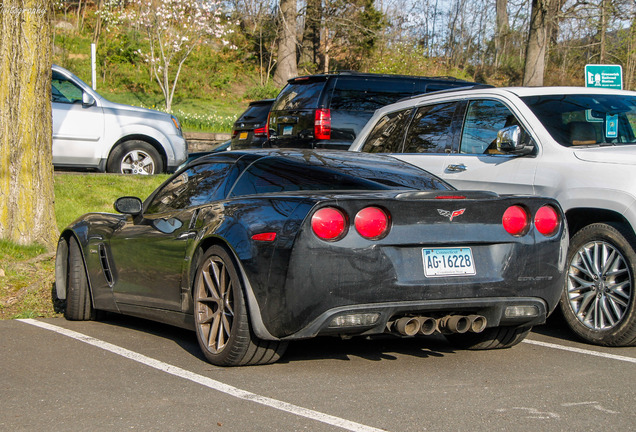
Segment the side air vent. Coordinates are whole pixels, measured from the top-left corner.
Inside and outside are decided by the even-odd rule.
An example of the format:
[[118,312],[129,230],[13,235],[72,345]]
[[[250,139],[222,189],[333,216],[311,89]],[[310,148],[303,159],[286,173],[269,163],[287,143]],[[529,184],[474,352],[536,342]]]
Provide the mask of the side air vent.
[[104,275],[107,281],[109,286],[112,286],[114,281],[112,272],[108,258],[108,255],[104,244],[99,244],[99,256]]

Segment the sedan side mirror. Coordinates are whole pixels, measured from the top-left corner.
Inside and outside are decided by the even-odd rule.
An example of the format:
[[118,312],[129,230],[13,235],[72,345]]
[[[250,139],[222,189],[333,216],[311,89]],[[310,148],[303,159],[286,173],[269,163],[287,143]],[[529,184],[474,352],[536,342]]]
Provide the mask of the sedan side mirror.
[[121,197],[116,200],[114,204],[114,207],[117,212],[124,214],[129,214],[135,216],[141,214],[143,207],[141,199],[134,197],[127,196],[125,197]]
[[503,153],[517,155],[521,156],[533,153],[535,147],[534,140],[524,131],[517,125],[506,127],[498,131],[496,140],[497,150]]
[[83,92],[82,99],[82,106],[86,108],[95,105],[96,102],[94,97],[91,95],[85,92]]

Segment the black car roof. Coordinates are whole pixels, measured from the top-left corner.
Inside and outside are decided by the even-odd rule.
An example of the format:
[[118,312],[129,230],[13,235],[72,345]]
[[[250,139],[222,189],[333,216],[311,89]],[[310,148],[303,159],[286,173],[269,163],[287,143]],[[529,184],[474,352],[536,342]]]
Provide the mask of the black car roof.
[[448,76],[438,76],[434,77],[409,75],[386,74],[368,73],[352,71],[333,71],[335,72],[330,72],[319,74],[308,75],[295,77],[288,80],[288,84],[295,84],[303,81],[324,80],[333,77],[371,78],[376,78],[380,77],[385,78],[396,78],[411,79],[436,81],[455,82],[464,82],[469,83],[470,81]]
[[264,157],[269,157],[276,156],[285,159],[312,164],[312,156],[315,156],[314,162],[320,160],[324,163],[326,161],[320,157],[324,157],[334,161],[333,165],[336,169],[339,166],[334,162],[368,162],[385,164],[410,165],[413,169],[423,171],[417,167],[394,158],[388,155],[382,155],[369,153],[353,152],[338,150],[306,149],[273,149],[254,149],[236,150],[214,153],[199,158],[196,162],[226,162],[233,163],[246,158],[254,161]]

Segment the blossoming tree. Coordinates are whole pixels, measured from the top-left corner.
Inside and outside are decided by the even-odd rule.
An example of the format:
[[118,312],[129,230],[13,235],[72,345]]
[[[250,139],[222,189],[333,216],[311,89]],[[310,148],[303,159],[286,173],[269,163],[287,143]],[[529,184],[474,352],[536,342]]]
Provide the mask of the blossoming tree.
[[130,13],[129,18],[140,25],[144,29],[149,41],[149,53],[141,53],[149,64],[152,73],[159,85],[165,98],[166,111],[171,111],[172,103],[175,90],[183,64],[194,49],[200,44],[209,42],[215,38],[225,45],[229,44],[223,37],[231,32],[223,20],[222,12],[219,1],[213,0],[135,0],[136,12]]

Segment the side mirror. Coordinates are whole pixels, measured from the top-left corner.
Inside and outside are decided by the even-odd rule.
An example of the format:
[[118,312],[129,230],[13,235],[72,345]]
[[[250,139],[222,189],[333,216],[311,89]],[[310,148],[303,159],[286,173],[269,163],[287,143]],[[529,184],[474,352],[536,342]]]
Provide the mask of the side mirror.
[[526,133],[522,130],[519,125],[506,127],[498,131],[496,140],[497,150],[503,153],[522,156],[523,155],[531,154],[534,150],[535,145],[533,139]]
[[95,105],[96,102],[94,97],[91,95],[85,92],[83,92],[82,99],[82,104],[84,108],[89,107]]
[[114,207],[117,212],[124,214],[129,214],[135,216],[141,214],[143,207],[141,199],[134,197],[127,196],[125,197],[121,197],[116,200],[114,204]]

